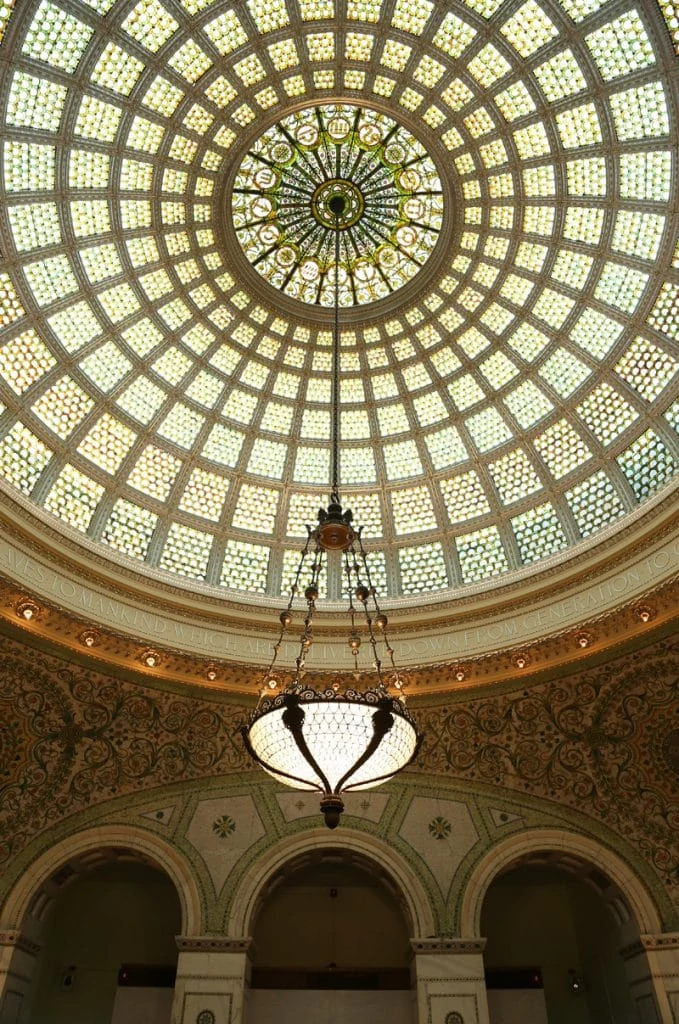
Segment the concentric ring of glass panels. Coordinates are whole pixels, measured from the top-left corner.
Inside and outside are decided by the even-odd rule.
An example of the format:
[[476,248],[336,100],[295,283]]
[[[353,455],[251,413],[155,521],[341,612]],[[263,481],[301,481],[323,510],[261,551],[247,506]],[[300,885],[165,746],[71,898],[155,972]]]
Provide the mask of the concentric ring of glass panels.
[[[221,188],[237,137],[257,138],[256,117],[345,98],[407,118],[431,151],[446,151],[440,165],[459,195],[453,239],[440,274],[419,276],[423,286],[409,302],[342,330],[341,486],[375,549],[375,582],[386,595],[431,594],[489,580],[563,551],[619,521],[667,484],[677,469],[679,289],[673,94],[663,77],[675,51],[660,8],[616,0],[528,0],[516,9],[495,0],[470,0],[465,4],[347,0],[340,19],[333,0],[255,0],[237,5],[207,1],[23,0],[3,23],[1,178],[0,473],[4,485],[112,552],[217,587],[268,594],[287,593],[306,523],[328,498],[331,337],[303,308],[294,322],[242,281],[223,247]],[[340,577],[329,573],[328,594],[337,597]]]
[[[412,279],[424,267],[439,237],[443,208],[441,184],[435,164],[424,148],[405,127],[373,109],[335,104],[297,110],[257,138],[238,169],[231,196],[231,211],[236,234],[247,261],[275,288],[306,303],[333,306],[337,273],[340,306],[362,305],[387,296]],[[339,266],[335,262],[335,220],[328,202],[335,195],[342,197],[345,212],[336,220],[339,231]]]

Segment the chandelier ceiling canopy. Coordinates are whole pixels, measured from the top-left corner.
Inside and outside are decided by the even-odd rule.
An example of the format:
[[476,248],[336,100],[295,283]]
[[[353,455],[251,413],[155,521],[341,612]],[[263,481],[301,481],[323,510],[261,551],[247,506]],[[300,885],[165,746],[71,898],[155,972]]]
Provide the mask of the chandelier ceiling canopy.
[[[342,407],[339,428],[340,483],[375,552],[374,581],[386,598],[434,599],[566,556],[583,543],[630,522],[639,507],[667,489],[679,463],[679,269],[676,149],[676,5],[614,0],[464,0],[23,0],[0,7],[0,247],[0,488],[51,524],[150,574],[174,574],[236,596],[280,597],[288,592],[310,509],[324,502],[330,482],[331,301],[334,276],[329,202],[337,189],[346,197],[340,256]],[[340,576],[332,570],[320,599],[339,595]]]

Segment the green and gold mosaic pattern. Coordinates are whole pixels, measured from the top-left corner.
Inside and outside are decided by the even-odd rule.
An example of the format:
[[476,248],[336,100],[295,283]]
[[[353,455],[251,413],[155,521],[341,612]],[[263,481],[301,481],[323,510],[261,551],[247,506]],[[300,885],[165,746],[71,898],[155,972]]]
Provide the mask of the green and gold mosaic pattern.
[[302,302],[277,303],[269,285],[254,288],[226,219],[225,183],[266,129],[300,110],[339,103],[388,116],[427,148],[454,199],[455,226],[440,269],[418,271],[399,303],[398,291],[342,329],[341,485],[344,499],[380,549],[374,583],[392,598],[485,582],[564,551],[616,523],[668,484],[677,467],[679,288],[676,195],[676,7],[608,0],[430,2],[425,0],[62,0],[27,0],[0,8],[2,71],[0,141],[0,475],[3,485],[113,553],[208,584],[256,594],[286,592],[302,535],[329,486],[330,323],[328,313]]
[[[442,190],[436,167],[427,152],[404,127],[374,110],[340,104],[302,109],[266,131],[246,154],[234,182],[231,204],[237,235],[246,258],[269,283],[287,294],[308,303],[334,307],[335,277],[341,306],[369,303],[388,295],[410,280],[425,264],[437,242],[442,220]],[[344,204],[343,213],[336,218],[330,203],[336,195]],[[339,230],[339,264],[335,265],[335,229]]]

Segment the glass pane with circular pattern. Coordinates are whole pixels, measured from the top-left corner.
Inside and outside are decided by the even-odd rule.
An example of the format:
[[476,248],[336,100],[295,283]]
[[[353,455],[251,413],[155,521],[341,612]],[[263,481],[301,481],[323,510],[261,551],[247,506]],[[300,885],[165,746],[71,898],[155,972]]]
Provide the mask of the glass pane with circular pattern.
[[[231,193],[231,210],[237,237],[248,262],[274,287],[306,303],[333,306],[336,274],[340,305],[363,305],[389,295],[411,279],[425,265],[438,239],[443,215],[442,187],[434,162],[421,143],[402,125],[373,109],[340,104],[303,108],[270,128],[255,142],[240,164]],[[339,231],[339,264],[335,263],[335,231]],[[338,216],[333,211],[333,198],[340,201]]]

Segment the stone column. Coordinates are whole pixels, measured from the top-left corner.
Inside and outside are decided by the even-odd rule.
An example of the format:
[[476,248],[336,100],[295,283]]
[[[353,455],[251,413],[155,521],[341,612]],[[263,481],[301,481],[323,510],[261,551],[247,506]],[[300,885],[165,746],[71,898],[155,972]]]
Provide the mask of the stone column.
[[638,1009],[640,1024],[679,1024],[679,932],[654,935],[643,934],[635,941],[620,950],[625,963],[625,969],[633,997]]
[[0,931],[0,1024],[16,1024],[29,1021],[29,999],[36,961],[40,948],[38,944],[22,936],[18,930]]
[[249,938],[233,939],[217,936],[191,937],[177,936],[179,954],[171,1023],[179,1024],[242,1024],[245,989],[249,985],[250,965],[248,953],[251,942]]
[[417,995],[417,1024],[489,1024],[488,1006],[485,982],[483,956],[486,939],[457,939],[438,938],[410,940],[414,956],[413,968]]

